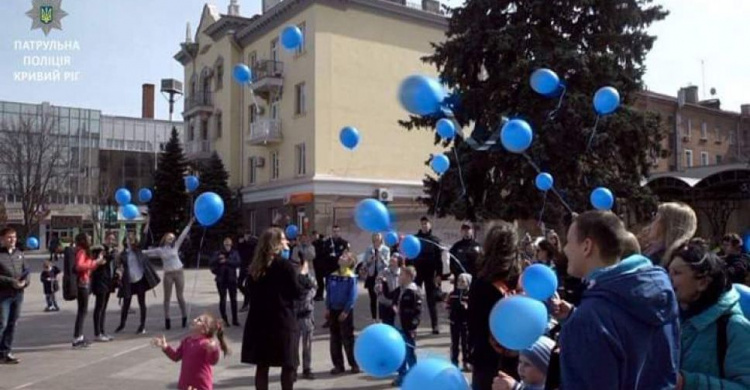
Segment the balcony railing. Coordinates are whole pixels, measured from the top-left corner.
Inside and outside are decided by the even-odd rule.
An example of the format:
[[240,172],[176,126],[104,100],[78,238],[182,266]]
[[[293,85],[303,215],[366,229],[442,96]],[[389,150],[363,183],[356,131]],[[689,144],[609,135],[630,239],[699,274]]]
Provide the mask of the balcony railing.
[[197,91],[192,95],[185,97],[184,108],[185,112],[188,112],[194,109],[203,108],[213,110],[213,93],[210,91]]
[[252,67],[252,71],[253,83],[257,82],[265,78],[283,78],[283,63],[279,61],[267,60],[260,60]]
[[211,141],[205,140],[198,140],[196,141],[190,141],[186,142],[186,154],[194,156],[199,155],[208,155],[212,152],[211,145]]
[[249,143],[253,145],[263,145],[271,143],[278,143],[282,141],[281,121],[272,119],[259,119],[251,124],[250,131]]

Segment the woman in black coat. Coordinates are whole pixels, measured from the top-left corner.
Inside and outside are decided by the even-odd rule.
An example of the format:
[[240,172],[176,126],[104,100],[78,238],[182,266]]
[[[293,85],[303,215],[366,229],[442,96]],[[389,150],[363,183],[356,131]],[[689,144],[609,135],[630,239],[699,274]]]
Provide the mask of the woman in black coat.
[[106,262],[91,273],[91,291],[95,298],[95,307],[93,316],[95,335],[95,341],[106,342],[113,340],[113,338],[107,334],[104,328],[106,321],[106,312],[108,303],[113,287],[117,256],[116,245],[116,238],[114,233],[108,233],[105,238],[105,244],[103,250],[103,258]]
[[119,257],[119,264],[122,270],[122,279],[121,286],[119,290],[118,297],[123,299],[120,324],[115,332],[118,333],[123,330],[126,324],[132,298],[133,295],[137,296],[140,313],[140,324],[136,333],[141,334],[145,334],[145,324],[147,309],[145,296],[146,292],[156,287],[160,282],[160,278],[147,258],[142,252],[138,241],[134,233],[129,233],[122,243],[124,248]]
[[226,305],[227,295],[229,295],[232,315],[232,325],[239,326],[237,307],[237,288],[238,284],[237,271],[241,261],[238,251],[233,249],[231,237],[224,238],[223,248],[215,253],[210,262],[210,268],[212,273],[216,276],[215,279],[220,300],[219,305],[221,315],[227,327],[230,327],[226,309]]
[[295,302],[302,292],[295,269],[289,259],[289,251],[288,242],[282,230],[278,228],[269,228],[260,237],[255,256],[249,270],[247,285],[250,306],[244,330],[241,361],[245,363],[256,365],[255,384],[257,390],[268,390],[269,367],[281,367],[281,384],[283,390],[293,390],[297,346],[295,342],[298,329],[294,308]]

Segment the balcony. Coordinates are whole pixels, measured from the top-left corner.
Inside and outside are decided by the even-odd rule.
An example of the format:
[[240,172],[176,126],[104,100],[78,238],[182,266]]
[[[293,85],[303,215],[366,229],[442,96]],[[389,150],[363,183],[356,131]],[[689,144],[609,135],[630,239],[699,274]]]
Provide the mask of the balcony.
[[252,84],[253,91],[257,94],[262,96],[267,99],[271,93],[280,93],[283,86],[283,63],[279,61],[267,60],[260,60],[252,68],[253,83]]
[[205,140],[196,140],[192,141],[185,142],[185,150],[187,158],[191,160],[206,159],[210,158],[213,151],[211,147],[211,141]]
[[252,145],[259,145],[276,144],[280,143],[283,139],[281,128],[281,121],[272,119],[260,119],[251,124],[249,138],[247,141]]
[[192,95],[186,96],[184,102],[184,110],[183,115],[185,118],[189,118],[198,114],[210,114],[214,112],[213,95],[211,91],[197,91]]

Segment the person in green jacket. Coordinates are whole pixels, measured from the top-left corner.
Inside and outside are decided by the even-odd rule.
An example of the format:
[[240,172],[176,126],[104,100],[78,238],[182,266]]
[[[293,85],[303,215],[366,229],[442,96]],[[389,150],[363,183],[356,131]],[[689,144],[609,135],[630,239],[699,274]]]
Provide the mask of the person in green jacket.
[[672,254],[669,266],[669,272],[680,307],[681,325],[681,369],[677,389],[690,390],[741,390],[750,389],[750,322],[744,317],[739,304],[739,294],[733,287],[726,274],[724,262],[703,243],[694,241],[681,247]]

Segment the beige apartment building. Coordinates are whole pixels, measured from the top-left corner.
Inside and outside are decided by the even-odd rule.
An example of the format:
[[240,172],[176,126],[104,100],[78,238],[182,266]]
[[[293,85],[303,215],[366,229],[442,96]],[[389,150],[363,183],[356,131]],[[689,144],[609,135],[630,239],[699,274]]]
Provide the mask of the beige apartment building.
[[[358,200],[377,196],[397,212],[401,230],[416,230],[418,217],[425,211],[416,199],[423,195],[422,180],[429,171],[424,162],[441,147],[434,145],[432,133],[404,130],[396,122],[409,116],[398,104],[397,91],[400,81],[412,74],[435,74],[435,69],[419,60],[432,51],[430,43],[443,40],[447,22],[436,0],[423,0],[415,4],[397,0],[328,0],[264,1],[262,14],[248,18],[240,16],[238,2],[231,0],[227,14],[220,14],[215,7],[206,4],[194,36],[189,27],[186,38],[175,58],[185,67],[185,144],[189,159],[202,159],[217,151],[230,171],[231,186],[241,191],[246,226],[255,233],[273,223],[296,223],[308,230],[326,231],[335,222],[354,234],[352,211]],[[298,25],[304,36],[303,47],[292,52],[282,48],[279,39],[281,31],[288,25]],[[338,135],[344,125],[359,128],[361,141],[357,149],[351,152],[340,145]],[[232,67],[241,62],[249,65],[253,74],[252,88],[238,85],[232,78]]]

